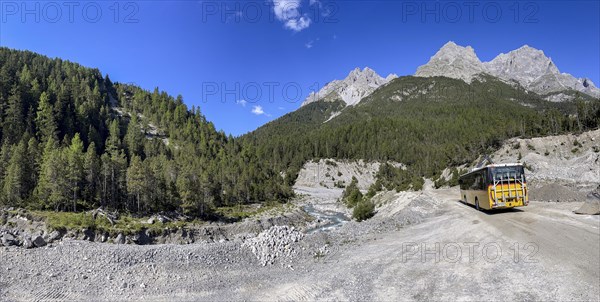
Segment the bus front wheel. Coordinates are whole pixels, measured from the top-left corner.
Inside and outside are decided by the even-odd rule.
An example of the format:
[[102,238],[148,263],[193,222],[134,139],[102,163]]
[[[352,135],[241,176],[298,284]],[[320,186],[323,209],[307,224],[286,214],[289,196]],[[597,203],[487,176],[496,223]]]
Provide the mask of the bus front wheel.
[[476,210],[480,211],[479,202],[477,196],[475,199],[475,204]]

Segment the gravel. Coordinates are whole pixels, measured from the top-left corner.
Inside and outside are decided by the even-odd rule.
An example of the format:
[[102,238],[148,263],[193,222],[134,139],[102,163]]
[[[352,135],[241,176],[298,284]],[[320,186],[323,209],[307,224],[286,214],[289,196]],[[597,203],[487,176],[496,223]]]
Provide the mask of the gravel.
[[[295,200],[296,206],[285,212],[247,220],[233,224],[209,224],[200,229],[180,231],[160,239],[164,244],[143,245],[102,243],[102,235],[85,241],[83,232],[77,236],[47,232],[44,227],[19,215],[3,218],[4,222],[18,223],[20,228],[8,228],[6,223],[0,229],[0,301],[93,301],[254,300],[361,300],[596,300],[600,293],[600,260],[598,256],[600,217],[573,213],[583,202],[531,202],[528,207],[485,214],[459,202],[457,188],[434,190],[427,186],[421,192],[379,193],[375,198],[377,215],[364,222],[348,221],[326,232],[304,233],[308,218],[301,208],[309,203],[317,210],[334,211],[342,206],[338,201],[340,190],[311,187],[301,191],[308,195]],[[481,249],[475,261],[470,261],[468,249],[462,249],[463,257],[458,261],[440,260],[428,254],[415,253],[406,258],[405,243],[435,249],[436,244],[496,244],[503,252],[500,261],[482,261]],[[122,243],[145,240],[120,234],[109,240]],[[45,240],[46,246],[28,249],[38,238]],[[517,244],[521,253],[515,262],[514,248]],[[171,244],[184,239],[192,244]],[[535,252],[523,247],[533,243]]]
[[274,226],[269,229],[262,232],[254,238],[245,241],[241,247],[250,249],[252,252],[263,266],[274,264],[276,260],[283,261],[290,261],[290,259],[298,253],[294,248],[295,244],[303,238],[304,234],[300,232],[293,227],[283,226]]

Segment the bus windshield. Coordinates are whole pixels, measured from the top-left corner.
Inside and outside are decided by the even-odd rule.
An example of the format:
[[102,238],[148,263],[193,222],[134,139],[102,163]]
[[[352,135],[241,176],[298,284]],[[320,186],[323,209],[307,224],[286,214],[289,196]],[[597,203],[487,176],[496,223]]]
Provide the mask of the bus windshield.
[[508,166],[504,167],[494,167],[490,169],[493,177],[493,179],[499,180],[502,179],[506,179],[504,180],[510,179],[514,180],[515,178],[520,179],[523,175],[523,180],[524,178],[524,170],[522,166]]

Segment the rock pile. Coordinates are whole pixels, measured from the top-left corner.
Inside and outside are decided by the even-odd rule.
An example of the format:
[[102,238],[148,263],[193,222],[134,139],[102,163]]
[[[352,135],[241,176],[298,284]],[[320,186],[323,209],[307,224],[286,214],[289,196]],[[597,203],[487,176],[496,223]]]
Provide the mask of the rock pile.
[[5,231],[0,231],[0,245],[8,247],[11,246],[20,246],[26,248],[43,247],[49,242],[51,242],[59,238],[46,234],[44,236],[38,235],[33,235],[25,233],[21,233],[15,234]]
[[577,214],[595,215],[599,215],[600,213],[600,184],[598,187],[589,194],[585,203],[578,210],[574,211]]
[[293,227],[283,226],[274,226],[260,233],[255,237],[245,241],[242,245],[242,247],[250,249],[252,252],[263,266],[269,265],[273,265],[277,259],[283,260],[288,259],[297,254],[297,253],[294,249],[293,245],[301,240],[304,236],[304,234]]

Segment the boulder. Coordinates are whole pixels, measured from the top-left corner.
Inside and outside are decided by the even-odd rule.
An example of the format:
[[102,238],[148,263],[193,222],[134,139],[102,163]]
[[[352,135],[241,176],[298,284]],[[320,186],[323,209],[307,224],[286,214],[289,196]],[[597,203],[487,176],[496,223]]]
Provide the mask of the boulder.
[[34,244],[29,237],[26,237],[23,241],[22,247],[27,249],[34,248],[35,246]]
[[578,214],[591,215],[599,215],[600,213],[600,184],[597,188],[588,195],[586,201],[579,209],[574,211],[574,213]]
[[10,233],[6,233],[2,235],[0,239],[0,243],[5,246],[7,247],[10,246],[17,245],[18,243],[17,239],[11,234]]
[[83,229],[82,232],[84,235],[83,240],[94,241],[95,239],[95,232],[93,230],[89,229]]
[[151,239],[146,232],[142,231],[140,231],[131,237],[131,240],[136,244],[141,245],[145,245],[151,243]]
[[125,236],[122,235],[124,234],[119,233],[116,238],[115,241],[116,244],[124,244],[125,242]]
[[58,231],[52,231],[48,236],[47,241],[50,243],[60,239],[62,236],[62,234]]
[[36,236],[33,240],[33,245],[34,243],[35,247],[42,247],[46,245],[47,243],[42,236]]

